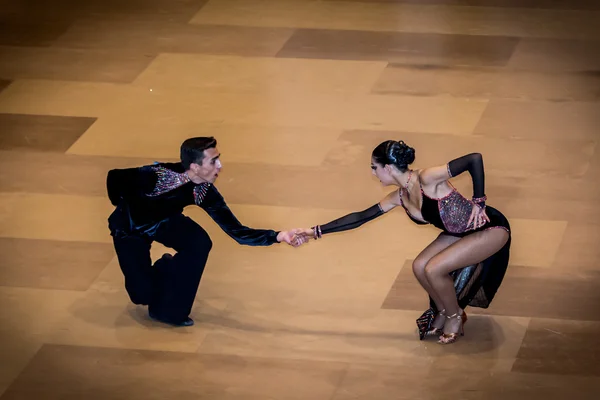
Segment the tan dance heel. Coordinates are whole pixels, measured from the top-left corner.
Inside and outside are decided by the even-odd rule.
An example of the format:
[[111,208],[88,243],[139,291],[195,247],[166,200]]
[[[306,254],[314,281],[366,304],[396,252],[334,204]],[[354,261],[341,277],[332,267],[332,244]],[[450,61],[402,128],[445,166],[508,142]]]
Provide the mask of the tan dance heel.
[[463,309],[462,313],[456,313],[451,316],[447,316],[448,319],[455,318],[461,322],[459,328],[458,332],[447,333],[443,333],[439,338],[438,343],[443,344],[451,344],[457,341],[459,336],[464,336],[464,326],[467,321],[467,315]]

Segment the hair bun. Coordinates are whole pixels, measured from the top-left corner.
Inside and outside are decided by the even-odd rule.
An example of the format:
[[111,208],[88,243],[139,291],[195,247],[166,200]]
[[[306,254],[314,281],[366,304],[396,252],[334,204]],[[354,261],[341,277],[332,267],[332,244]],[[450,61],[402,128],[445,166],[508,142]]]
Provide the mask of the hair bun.
[[414,162],[415,158],[415,150],[402,141],[386,140],[378,145],[373,151],[372,154],[373,160],[377,163],[384,166],[390,164],[395,166],[403,172],[407,170],[408,166]]
[[390,157],[394,160],[396,165],[401,166],[407,166],[413,163],[415,159],[415,149],[407,145],[402,141],[396,141],[391,147],[391,152]]

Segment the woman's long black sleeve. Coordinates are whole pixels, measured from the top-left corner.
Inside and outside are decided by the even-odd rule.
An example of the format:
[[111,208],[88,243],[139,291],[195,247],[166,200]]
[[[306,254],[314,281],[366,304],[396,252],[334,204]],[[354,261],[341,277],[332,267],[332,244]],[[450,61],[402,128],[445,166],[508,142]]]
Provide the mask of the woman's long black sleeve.
[[466,171],[470,173],[473,183],[474,197],[481,198],[485,196],[485,179],[483,159],[482,155],[479,153],[472,153],[453,160],[448,163],[448,170],[451,177],[456,176]]
[[351,213],[320,226],[321,233],[325,234],[344,231],[354,229],[359,227],[365,223],[374,219],[385,213],[383,211],[378,203],[363,211]]

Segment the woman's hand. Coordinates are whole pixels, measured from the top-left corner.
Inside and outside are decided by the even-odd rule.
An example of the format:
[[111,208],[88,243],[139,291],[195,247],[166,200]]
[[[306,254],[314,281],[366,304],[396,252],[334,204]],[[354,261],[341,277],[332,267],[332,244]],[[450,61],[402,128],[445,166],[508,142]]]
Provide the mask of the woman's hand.
[[294,247],[298,247],[304,243],[308,242],[309,238],[306,234],[306,229],[302,228],[298,228],[289,230],[285,231],[282,231],[278,234],[277,239],[278,242],[284,242]]
[[485,211],[485,205],[484,207],[474,204],[471,215],[468,221],[467,226],[471,226],[471,223],[474,230],[484,226],[487,222],[491,222]]
[[309,241],[310,239],[315,237],[315,233],[313,229],[309,228],[301,228],[294,230],[294,237],[292,240],[295,246],[298,246]]

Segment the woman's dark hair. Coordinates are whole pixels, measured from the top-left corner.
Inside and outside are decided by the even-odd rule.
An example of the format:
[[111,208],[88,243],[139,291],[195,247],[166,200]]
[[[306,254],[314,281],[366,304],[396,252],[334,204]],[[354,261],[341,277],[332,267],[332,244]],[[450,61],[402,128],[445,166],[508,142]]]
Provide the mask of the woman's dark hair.
[[180,156],[182,165],[187,171],[192,163],[201,164],[204,157],[204,151],[207,149],[216,147],[217,143],[216,139],[213,137],[197,137],[186,139],[182,144],[180,150]]
[[379,164],[383,165],[383,166],[391,164],[397,167],[402,172],[404,172],[408,169],[408,165],[412,164],[415,159],[415,149],[400,141],[388,140],[380,144],[373,150],[372,155],[373,159]]

